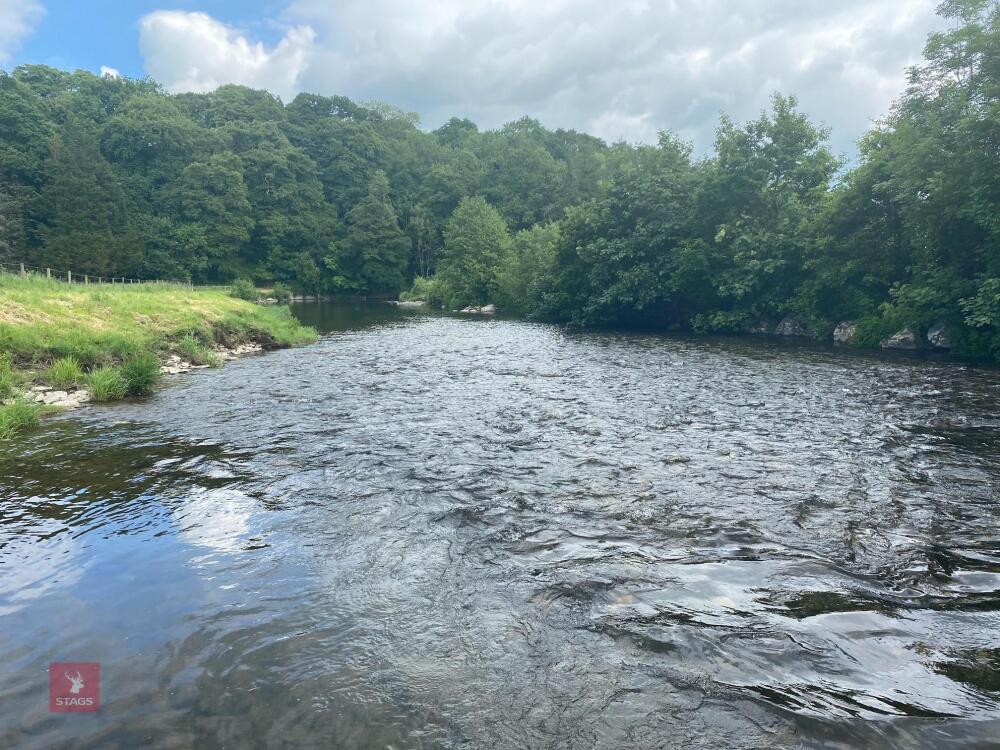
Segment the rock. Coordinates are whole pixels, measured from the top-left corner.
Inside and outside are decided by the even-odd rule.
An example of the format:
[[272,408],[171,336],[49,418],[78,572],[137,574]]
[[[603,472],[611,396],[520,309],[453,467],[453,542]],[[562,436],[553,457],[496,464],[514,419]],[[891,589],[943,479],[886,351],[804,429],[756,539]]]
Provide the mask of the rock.
[[881,342],[881,348],[888,350],[918,350],[924,347],[920,338],[912,329],[906,328]]
[[73,409],[78,408],[91,400],[90,392],[80,389],[67,394],[65,398],[50,403],[53,406],[66,409]]
[[410,301],[400,301],[395,303],[396,306],[402,309],[417,309],[425,307],[427,304],[427,302],[422,300],[414,300]]
[[946,325],[943,321],[939,321],[927,331],[927,339],[931,346],[935,349],[947,351],[952,348],[950,340],[947,334]]
[[48,386],[42,385],[37,385],[30,388],[30,392],[35,393],[42,393],[47,392],[52,390],[52,388]]
[[69,396],[68,392],[64,391],[49,391],[41,394],[41,402],[46,404],[53,405],[60,401],[66,400]]
[[259,304],[264,305],[274,305],[278,304],[278,300],[273,297],[266,297],[268,298],[263,298],[259,300]]
[[492,303],[480,308],[480,313],[490,315],[496,314],[496,307]]
[[774,333],[770,324],[766,321],[760,321],[748,325],[742,330],[749,334],[770,334]]
[[857,327],[852,321],[843,321],[838,324],[833,333],[833,339],[835,344],[847,345],[853,343],[857,333]]
[[774,334],[780,336],[809,337],[814,337],[815,335],[807,326],[794,316],[787,316],[781,320],[775,329]]

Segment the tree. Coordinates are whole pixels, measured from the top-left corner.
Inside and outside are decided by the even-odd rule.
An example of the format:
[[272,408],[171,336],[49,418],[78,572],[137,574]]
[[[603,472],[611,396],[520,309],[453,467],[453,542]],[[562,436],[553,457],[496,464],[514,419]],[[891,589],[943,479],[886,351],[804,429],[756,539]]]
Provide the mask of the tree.
[[141,238],[130,223],[127,196],[117,176],[100,152],[95,129],[87,123],[70,119],[53,141],[47,167],[47,181],[33,207],[41,248],[36,256],[38,264],[94,275],[135,274],[141,266],[142,258]]
[[441,285],[446,305],[454,308],[488,303],[492,300],[497,288],[499,266],[507,251],[510,240],[508,228],[501,214],[482,197],[464,198],[447,222],[444,231],[444,243],[438,263],[437,279]]
[[333,275],[334,289],[361,294],[380,294],[397,295],[405,285],[411,247],[410,239],[400,229],[395,211],[389,199],[389,183],[384,173],[379,171],[372,177],[366,197],[349,212],[346,221],[346,237],[332,244],[330,253],[326,257],[326,264]]
[[165,192],[166,201],[177,224],[175,232],[187,259],[186,265],[195,278],[202,281],[220,281],[233,279],[243,270],[240,266],[241,251],[249,241],[254,223],[248,193],[243,177],[241,160],[230,152],[212,156],[204,162],[194,162],[185,167],[176,180]]

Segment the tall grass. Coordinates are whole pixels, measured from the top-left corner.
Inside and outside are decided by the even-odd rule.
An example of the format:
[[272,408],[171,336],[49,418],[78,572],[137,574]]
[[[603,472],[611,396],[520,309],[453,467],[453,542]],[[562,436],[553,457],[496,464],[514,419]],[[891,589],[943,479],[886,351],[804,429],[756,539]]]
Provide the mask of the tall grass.
[[34,426],[38,420],[38,416],[45,410],[44,406],[19,398],[0,406],[0,439],[8,439],[23,430]]
[[72,356],[56,359],[45,374],[45,379],[51,386],[61,389],[67,389],[75,387],[84,380],[84,374],[80,367],[78,360]]
[[183,359],[196,365],[207,365],[218,368],[222,363],[222,359],[195,335],[188,333],[177,340],[174,348]]
[[14,371],[10,356],[5,352],[0,352],[0,401],[6,400],[16,395],[21,385],[21,378],[18,373]]
[[121,365],[120,372],[126,383],[126,390],[128,395],[145,395],[151,393],[155,386],[161,378],[160,361],[155,353],[148,351],[143,351],[129,358]]
[[103,366],[91,372],[88,378],[88,386],[90,390],[92,400],[96,402],[103,402],[119,400],[128,395],[129,385],[120,368],[113,366]]

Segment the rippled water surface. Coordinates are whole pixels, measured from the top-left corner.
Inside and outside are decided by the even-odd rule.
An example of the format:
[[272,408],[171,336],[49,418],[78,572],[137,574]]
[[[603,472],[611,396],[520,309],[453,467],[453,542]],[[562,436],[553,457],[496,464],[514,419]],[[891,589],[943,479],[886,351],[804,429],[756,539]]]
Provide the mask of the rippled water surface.
[[[391,308],[312,306],[298,312],[327,333],[317,345],[246,359],[217,370],[178,377],[145,402],[96,407],[54,421],[0,450],[0,747],[575,748],[998,747],[1000,735],[1000,376],[996,370],[741,341],[575,332],[512,321],[409,315]],[[100,661],[103,705],[97,714],[48,714],[48,665],[50,661]]]

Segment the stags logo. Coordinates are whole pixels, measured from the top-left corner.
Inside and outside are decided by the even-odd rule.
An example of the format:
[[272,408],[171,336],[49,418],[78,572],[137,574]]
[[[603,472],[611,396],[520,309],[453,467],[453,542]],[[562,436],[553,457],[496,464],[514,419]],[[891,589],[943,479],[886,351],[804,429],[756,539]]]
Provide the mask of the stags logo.
[[50,712],[95,712],[99,710],[99,663],[66,663],[56,662],[50,664],[49,672],[50,684]]

